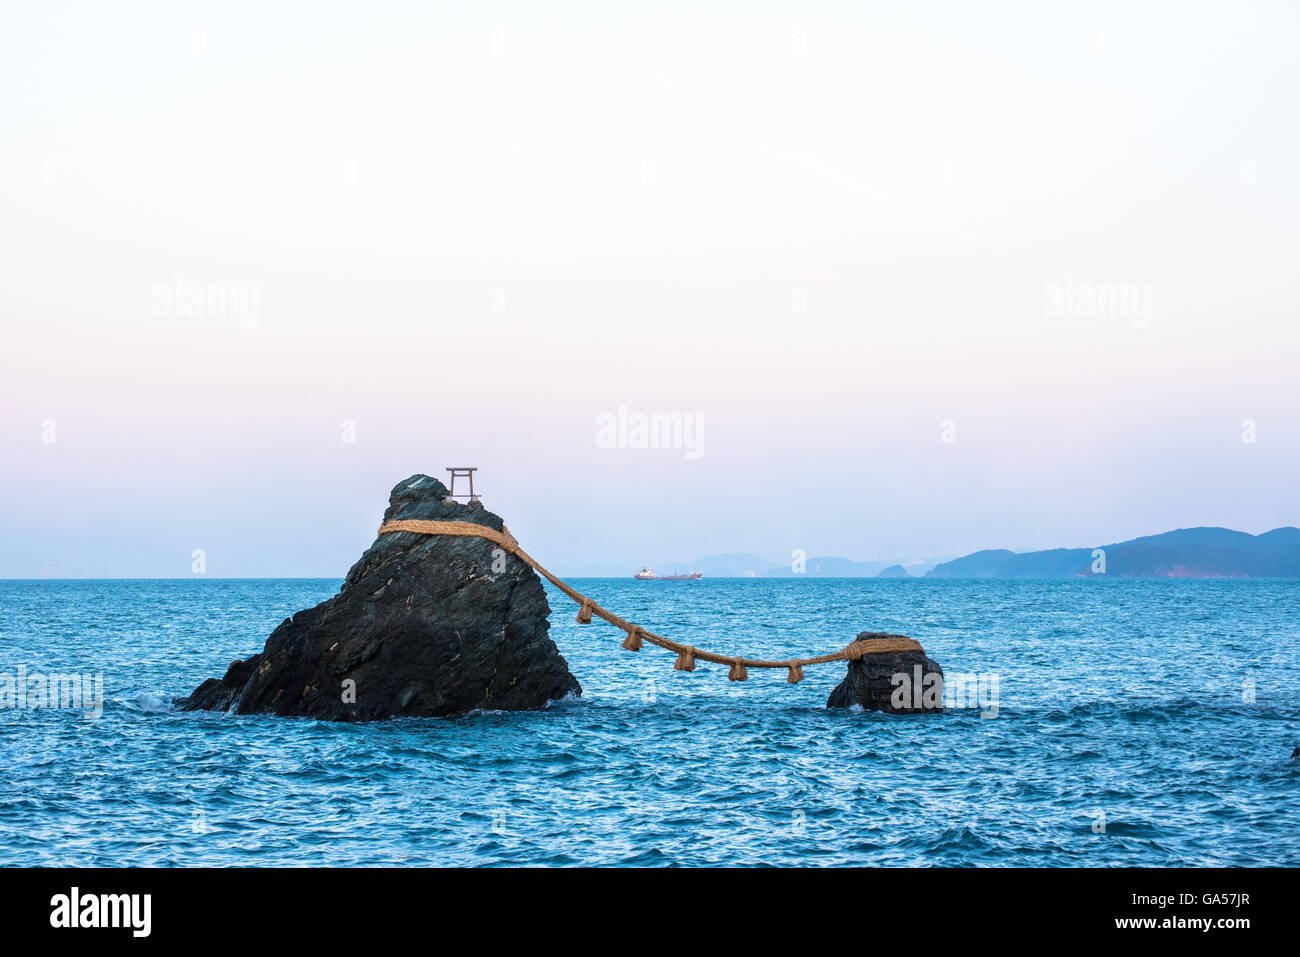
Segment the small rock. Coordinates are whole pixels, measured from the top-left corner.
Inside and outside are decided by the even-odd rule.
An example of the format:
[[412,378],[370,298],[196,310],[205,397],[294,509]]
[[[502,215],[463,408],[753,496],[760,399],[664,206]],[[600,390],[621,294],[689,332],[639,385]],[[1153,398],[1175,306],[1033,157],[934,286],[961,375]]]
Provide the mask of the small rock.
[[[846,677],[832,692],[827,701],[827,707],[848,707],[859,705],[865,710],[899,714],[938,713],[943,711],[942,668],[922,651],[900,651],[865,655],[849,662]],[[864,632],[857,635],[857,640],[907,637],[884,633]]]

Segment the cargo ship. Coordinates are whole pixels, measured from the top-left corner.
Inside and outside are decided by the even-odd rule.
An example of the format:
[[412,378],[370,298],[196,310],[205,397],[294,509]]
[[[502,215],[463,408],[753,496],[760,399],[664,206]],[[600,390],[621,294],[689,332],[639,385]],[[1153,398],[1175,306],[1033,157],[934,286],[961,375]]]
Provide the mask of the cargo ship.
[[660,575],[656,575],[652,567],[645,566],[633,576],[634,580],[651,581],[655,580],[662,581],[693,580],[698,580],[702,578],[702,572],[691,572],[684,574]]

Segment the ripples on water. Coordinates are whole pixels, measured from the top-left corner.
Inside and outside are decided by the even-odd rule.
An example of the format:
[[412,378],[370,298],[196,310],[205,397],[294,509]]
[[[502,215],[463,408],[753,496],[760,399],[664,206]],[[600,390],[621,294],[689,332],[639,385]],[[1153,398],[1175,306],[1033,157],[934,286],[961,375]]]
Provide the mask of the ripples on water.
[[[852,580],[718,580],[689,583],[581,582],[579,587],[629,619],[713,650],[779,657],[838,648],[861,630],[895,631],[916,636],[947,671],[999,675],[999,714],[990,721],[969,710],[920,719],[831,711],[822,707],[843,666],[809,668],[806,682],[788,687],[783,672],[753,672],[748,683],[728,683],[724,667],[676,673],[666,651],[624,652],[614,628],[573,624],[573,605],[550,588],[554,637],[585,691],[542,712],[341,725],[301,719],[174,712],[169,702],[257,649],[283,617],[332,595],[337,581],[0,581],[0,671],[103,672],[107,703],[99,721],[68,710],[0,710],[0,748],[7,778],[0,796],[0,865],[383,864],[1300,865],[1299,761],[1288,757],[1300,741],[1297,612],[1300,582],[1149,581],[1003,582]],[[1256,703],[1242,703],[1246,678],[1255,681]]]

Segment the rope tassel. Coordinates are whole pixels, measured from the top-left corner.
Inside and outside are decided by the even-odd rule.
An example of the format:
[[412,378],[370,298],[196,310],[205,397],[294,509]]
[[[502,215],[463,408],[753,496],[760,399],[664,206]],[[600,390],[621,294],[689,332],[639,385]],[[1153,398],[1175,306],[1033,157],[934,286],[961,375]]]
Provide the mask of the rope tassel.
[[623,649],[634,651],[640,651],[642,647],[642,640],[641,638],[642,628],[638,626],[633,626],[628,632],[627,637],[622,644]]
[[674,665],[674,670],[685,671],[691,671],[695,670],[695,651],[694,647],[688,646],[681,650]]
[[583,602],[577,615],[576,622],[580,624],[590,624],[592,620],[592,608],[590,602]]
[[732,663],[728,678],[733,681],[743,681],[747,680],[748,676],[745,666],[740,659],[735,659]]
[[802,666],[798,664],[790,664],[787,680],[788,684],[796,684],[803,680],[804,676]]

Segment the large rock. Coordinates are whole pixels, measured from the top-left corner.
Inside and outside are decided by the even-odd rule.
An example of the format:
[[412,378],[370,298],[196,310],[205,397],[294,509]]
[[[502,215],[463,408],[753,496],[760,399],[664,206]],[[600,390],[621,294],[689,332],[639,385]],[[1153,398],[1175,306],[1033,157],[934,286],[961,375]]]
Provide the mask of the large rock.
[[[942,668],[921,650],[865,654],[849,663],[846,677],[832,692],[827,701],[827,707],[850,707],[857,704],[867,711],[880,711],[898,714],[942,712]],[[906,637],[884,633],[864,632],[857,635],[857,640],[902,638]]]
[[[380,536],[352,567],[337,595],[284,621],[268,639],[262,652],[232,664],[223,679],[208,679],[180,703],[183,708],[304,716],[333,720],[364,720],[399,716],[451,716],[478,710],[532,710],[582,689],[548,634],[549,606],[539,577],[531,567],[484,539],[399,532]],[[502,519],[477,504],[471,508],[448,497],[446,486],[430,476],[415,475],[394,487],[384,520],[416,519],[473,522],[501,531]]]

